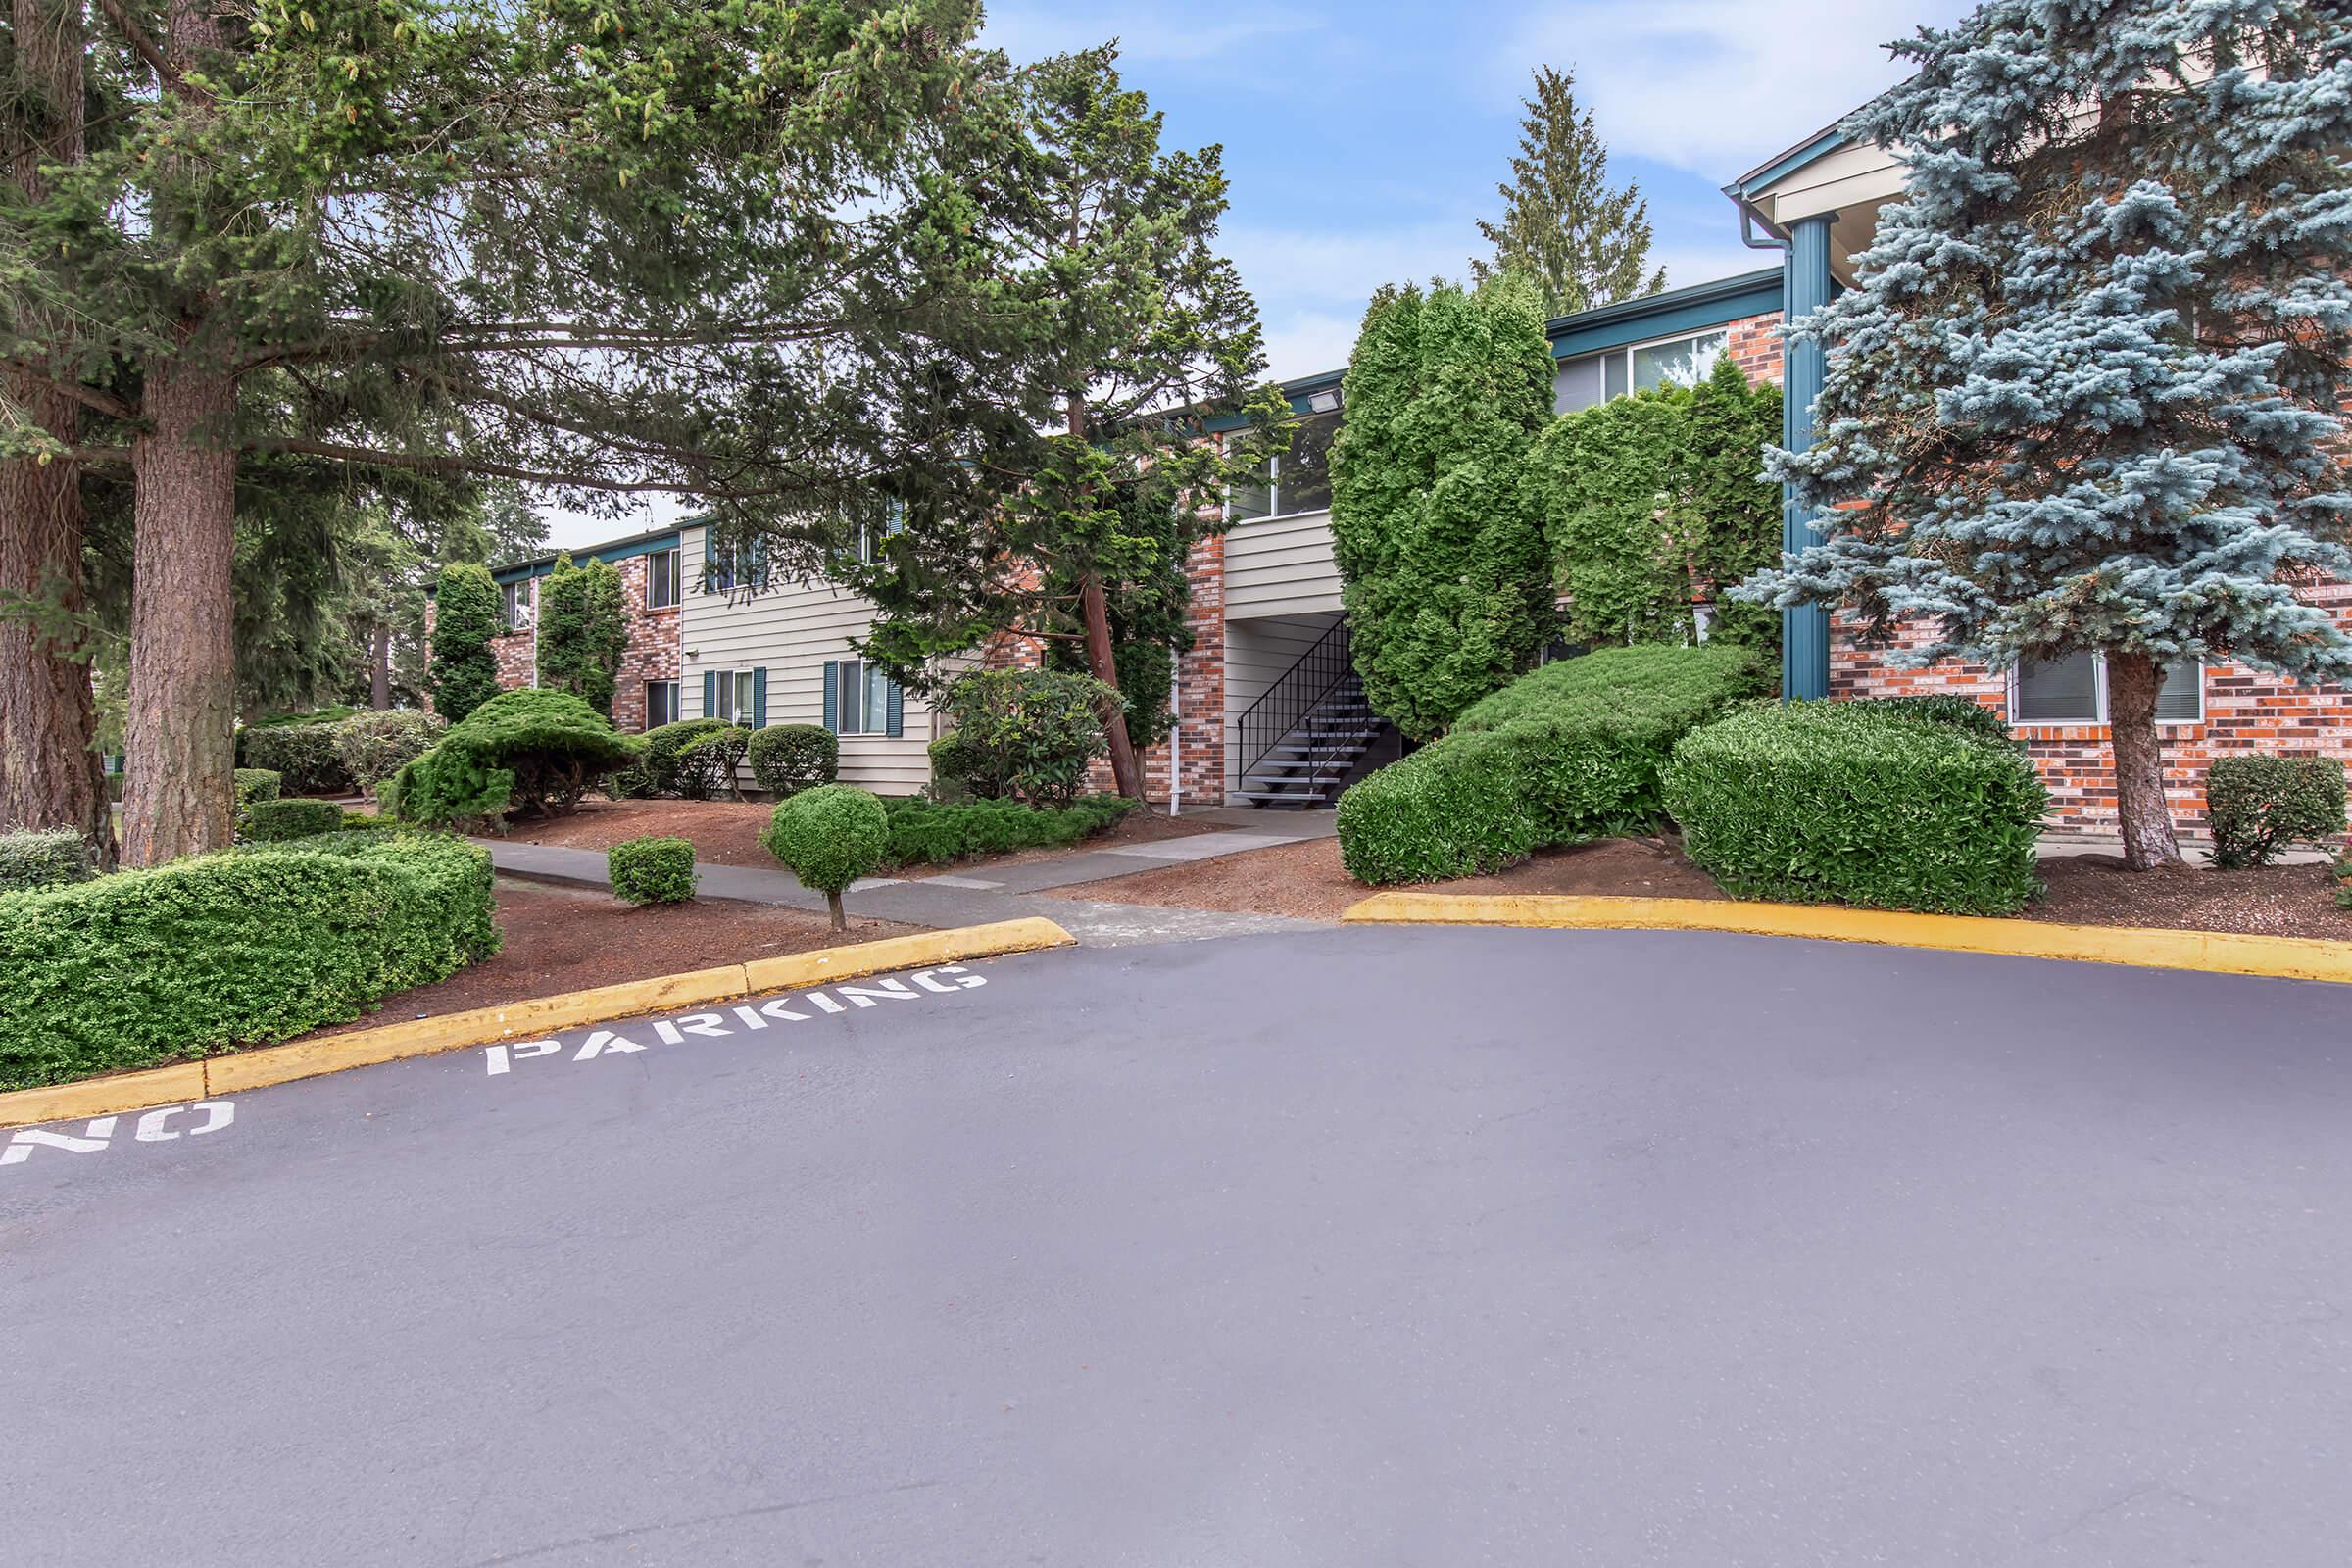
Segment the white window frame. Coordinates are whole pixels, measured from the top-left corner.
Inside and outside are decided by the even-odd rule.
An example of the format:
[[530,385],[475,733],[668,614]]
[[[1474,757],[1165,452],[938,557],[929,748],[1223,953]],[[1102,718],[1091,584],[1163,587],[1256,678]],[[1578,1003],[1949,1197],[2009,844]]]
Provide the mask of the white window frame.
[[[1331,504],[1328,497],[1320,507],[1300,511],[1283,510],[1280,468],[1285,454],[1274,454],[1269,457],[1268,488],[1270,511],[1262,515],[1239,520],[1233,516],[1232,486],[1228,487],[1224,502],[1224,518],[1229,524],[1259,523],[1299,516],[1313,515],[1329,512]],[[1337,404],[1329,409],[1311,409],[1302,418],[1318,418],[1341,412]],[[1335,421],[1333,431],[1335,441],[1340,425]]]
[[[2086,718],[2065,718],[2022,719],[2015,716],[2019,708],[2022,662],[2011,667],[2007,674],[2005,688],[2008,721],[2012,729],[2039,730],[2105,726],[2110,723],[2106,661],[2103,655],[2093,652],[2094,677],[2093,688],[2095,716]],[[2179,726],[2201,724],[2207,722],[2207,708],[2204,695],[2208,665],[2202,661],[2195,661],[2197,705],[2195,715],[2186,717],[2167,717],[2160,714],[2156,720],[2160,726]]]
[[[645,603],[648,610],[677,607],[680,600],[678,575],[679,567],[679,551],[674,547],[666,550],[650,552],[647,557],[645,584]],[[659,600],[655,598],[657,564],[667,561],[668,578],[668,597]]]
[[[835,734],[840,735],[861,735],[886,736],[890,733],[888,710],[891,685],[889,677],[875,662],[858,659],[833,661],[842,672],[835,693]],[[849,694],[848,676],[853,669],[857,672],[858,718],[859,727],[850,729],[845,722]],[[877,705],[869,702],[875,681],[881,682],[882,702]]]
[[531,590],[535,579],[528,577],[501,584],[501,635],[508,635],[529,629],[533,622],[534,596]]
[[[1730,322],[1714,326],[1674,333],[1623,345],[1594,353],[1568,356],[1560,362],[1562,366],[1592,360],[1599,365],[1601,395],[1597,402],[1584,407],[1593,407],[1636,392],[1632,361],[1635,354],[1669,345],[1685,343],[1711,336],[1722,338],[1722,355],[1730,354]],[[1614,394],[1609,391],[1608,371],[1613,361],[1624,377],[1625,390]],[[1711,364],[1697,379],[1701,380],[1714,369]],[[1559,371],[1555,367],[1555,386]]]
[[756,701],[756,671],[751,668],[714,668],[710,672],[719,710],[702,716],[721,718],[729,723],[750,727]]

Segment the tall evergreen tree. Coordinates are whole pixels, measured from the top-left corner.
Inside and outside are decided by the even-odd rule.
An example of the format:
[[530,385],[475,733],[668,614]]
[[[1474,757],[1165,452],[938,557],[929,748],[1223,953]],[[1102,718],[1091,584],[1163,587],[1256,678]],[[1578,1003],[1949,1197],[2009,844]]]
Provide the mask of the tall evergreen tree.
[[1527,281],[1507,274],[1472,292],[1453,284],[1383,289],[1370,305],[1344,382],[1345,417],[1332,454],[1333,530],[1355,663],[1371,706],[1416,741],[1440,734],[1462,710],[1531,666],[1550,632],[1552,592],[1540,520],[1523,473],[1533,443],[1551,417],[1553,371],[1541,306]]
[[442,567],[437,577],[430,667],[435,710],[455,726],[499,691],[497,664],[489,644],[499,631],[500,591],[488,568],[474,563],[453,563]]
[[1590,110],[1578,107],[1572,74],[1544,66],[1535,71],[1536,96],[1526,100],[1519,154],[1511,160],[1512,180],[1496,185],[1505,205],[1501,223],[1479,221],[1479,230],[1494,249],[1494,262],[1471,262],[1474,281],[1504,271],[1519,271],[1535,282],[1547,315],[1555,317],[1662,290],[1665,270],[1648,267],[1654,232],[1637,183],[1612,190],[1607,179],[1608,152]]
[[584,565],[575,565],[567,553],[562,553],[540,588],[536,663],[542,687],[570,692],[610,718],[617,671],[626,646],[627,625],[619,571],[609,563],[592,559]]
[[1829,350],[1811,451],[1773,453],[1767,466],[1822,514],[1823,538],[1756,585],[1783,603],[1847,603],[1880,637],[1908,621],[1930,632],[1910,658],[2010,664],[2092,653],[2104,661],[2119,809],[2128,863],[2144,869],[2180,859],[2165,797],[2156,703],[2170,662],[2229,658],[2309,682],[2352,676],[2352,645],[2329,612],[2297,594],[2308,573],[2352,574],[2352,498],[2341,464],[2339,405],[2352,385],[2352,12],[2325,0],[1988,0],[1961,24],[1894,46],[1918,73],[1853,117],[1849,127],[1896,153],[1909,172],[1907,197],[1884,213],[1858,287],[1794,327]]

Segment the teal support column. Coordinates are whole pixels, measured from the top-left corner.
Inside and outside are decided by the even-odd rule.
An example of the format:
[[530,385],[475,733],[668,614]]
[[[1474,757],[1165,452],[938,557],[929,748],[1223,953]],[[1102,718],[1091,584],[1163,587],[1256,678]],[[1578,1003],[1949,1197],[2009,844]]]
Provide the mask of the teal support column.
[[[1831,270],[1831,230],[1835,213],[1800,219],[1789,225],[1789,247],[1785,264],[1785,319],[1794,321],[1829,302],[1833,286]],[[1827,698],[1830,687],[1829,614],[1825,607],[1807,606],[1784,610],[1783,700]],[[1822,387],[1826,361],[1820,344],[1793,341],[1786,346],[1784,372],[1784,446],[1793,452],[1807,449],[1813,438],[1813,404]],[[1817,542],[1811,513],[1801,508],[1784,487],[1784,550],[1794,554]]]

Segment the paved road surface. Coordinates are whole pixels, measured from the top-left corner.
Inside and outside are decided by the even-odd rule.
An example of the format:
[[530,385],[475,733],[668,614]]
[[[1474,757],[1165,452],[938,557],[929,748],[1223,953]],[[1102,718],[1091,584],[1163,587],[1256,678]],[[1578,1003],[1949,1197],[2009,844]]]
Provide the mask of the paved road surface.
[[313,1565],[2321,1565],[2352,1559],[2352,1003],[2342,989],[1727,936],[1366,929],[1027,956],[715,1017],[707,1035],[636,1025],[544,1051],[435,1057],[238,1097],[227,1109],[62,1130],[0,1170],[0,1558],[12,1563]]

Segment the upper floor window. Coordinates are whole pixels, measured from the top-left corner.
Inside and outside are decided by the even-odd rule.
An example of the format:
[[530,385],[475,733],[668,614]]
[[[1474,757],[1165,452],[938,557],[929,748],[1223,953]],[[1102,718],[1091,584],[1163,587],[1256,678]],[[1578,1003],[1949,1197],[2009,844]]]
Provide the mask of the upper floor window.
[[530,579],[524,579],[501,584],[501,631],[511,633],[529,626],[532,601]]
[[883,523],[879,530],[870,521],[859,524],[858,558],[861,564],[873,564],[880,559],[884,543],[890,537],[903,531],[906,525],[906,505],[903,499],[894,497],[889,500]]
[[1331,506],[1330,448],[1340,426],[1340,413],[1335,410],[1308,414],[1298,421],[1288,451],[1269,459],[1265,467],[1251,480],[1234,484],[1228,498],[1227,519],[1234,521],[1326,511]]
[[1693,387],[1708,378],[1730,344],[1727,329],[1710,330],[1562,360],[1555,374],[1555,412],[1573,412],[1632,391],[1656,390],[1669,386]]
[[645,603],[648,609],[672,607],[678,603],[678,551],[674,548],[651,554],[647,559]]
[[707,594],[746,589],[756,592],[765,587],[765,552],[762,540],[731,541],[716,539],[707,533],[702,591]]
[[[2089,652],[2080,652],[2055,661],[2024,661],[2011,676],[2010,718],[2013,725],[2098,724],[2108,722],[2104,660]],[[2184,661],[2169,665],[2156,709],[2158,722],[2190,723],[2202,721],[2202,665]]]

